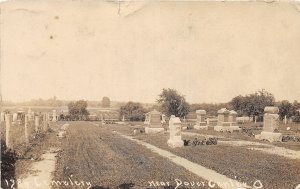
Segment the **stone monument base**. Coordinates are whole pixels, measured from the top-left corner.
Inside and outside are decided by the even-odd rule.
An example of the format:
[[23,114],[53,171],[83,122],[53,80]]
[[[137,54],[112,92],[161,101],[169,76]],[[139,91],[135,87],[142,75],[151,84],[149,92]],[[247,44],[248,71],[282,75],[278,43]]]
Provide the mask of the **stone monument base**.
[[184,145],[184,142],[182,140],[178,140],[174,141],[176,140],[170,140],[170,138],[167,142],[168,146],[172,148],[181,147],[185,146]]
[[277,133],[262,131],[261,134],[255,135],[255,138],[261,140],[266,140],[270,142],[282,142],[282,133]]
[[214,130],[216,131],[223,132],[221,131],[225,132],[223,131],[231,132],[238,131],[238,133],[241,129],[240,130],[239,126],[214,126]]
[[194,129],[201,130],[208,130],[208,126],[204,126],[194,125]]
[[164,132],[164,128],[159,128],[145,127],[145,133],[148,134],[153,134],[160,133]]

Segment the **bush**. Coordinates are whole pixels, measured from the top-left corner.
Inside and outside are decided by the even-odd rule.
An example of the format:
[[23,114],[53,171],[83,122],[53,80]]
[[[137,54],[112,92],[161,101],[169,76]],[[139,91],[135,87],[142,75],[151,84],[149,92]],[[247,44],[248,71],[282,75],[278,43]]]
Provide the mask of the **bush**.
[[292,118],[293,122],[300,123],[300,116],[295,116]]
[[146,111],[140,103],[133,102],[129,102],[123,106],[121,106],[120,111],[120,115],[121,117],[124,116],[126,120],[133,121],[144,121],[145,119],[145,113]]

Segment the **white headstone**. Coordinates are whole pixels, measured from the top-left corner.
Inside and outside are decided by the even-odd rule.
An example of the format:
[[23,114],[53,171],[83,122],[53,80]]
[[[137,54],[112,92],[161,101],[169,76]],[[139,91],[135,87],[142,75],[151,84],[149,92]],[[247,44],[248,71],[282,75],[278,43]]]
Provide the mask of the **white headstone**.
[[169,121],[170,138],[167,143],[168,143],[169,146],[173,148],[178,147],[182,147],[184,143],[183,142],[181,138],[181,122],[179,118],[172,115]]

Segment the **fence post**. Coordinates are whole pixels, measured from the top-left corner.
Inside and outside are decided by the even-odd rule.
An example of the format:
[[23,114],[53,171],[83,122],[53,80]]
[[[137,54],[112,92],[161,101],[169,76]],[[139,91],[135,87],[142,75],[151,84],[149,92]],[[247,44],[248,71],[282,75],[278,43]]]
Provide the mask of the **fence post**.
[[43,130],[45,133],[48,129],[47,116],[46,112],[44,115],[43,113]]
[[47,113],[47,127],[50,128],[50,115],[51,114]]
[[29,125],[28,121],[29,123],[28,119],[29,119],[28,115],[25,115],[25,119],[24,130],[25,138],[25,142],[28,147],[29,143],[29,139],[28,130],[28,123]]
[[7,148],[12,148],[12,145],[10,140],[11,138],[10,130],[11,124],[11,114],[5,114],[6,131],[6,144]]
[[35,132],[38,132],[39,128],[39,116],[35,116]]

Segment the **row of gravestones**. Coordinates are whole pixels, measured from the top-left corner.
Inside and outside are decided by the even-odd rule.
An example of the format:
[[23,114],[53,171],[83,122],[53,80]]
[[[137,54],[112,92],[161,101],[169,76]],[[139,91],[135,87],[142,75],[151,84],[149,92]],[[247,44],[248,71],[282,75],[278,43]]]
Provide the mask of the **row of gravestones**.
[[[25,113],[23,111],[21,112],[14,113],[10,116],[12,116],[12,122],[14,123],[18,123],[20,124],[25,121],[24,120]],[[37,115],[29,109],[27,115],[29,120],[31,120]],[[56,113],[56,109],[55,111],[54,109],[51,117],[52,122],[56,122],[58,117]],[[5,114],[6,114],[5,112],[1,112],[0,115],[0,122],[4,122],[5,120]]]
[[[279,111],[278,107],[265,107],[264,112],[264,118],[263,131],[259,134],[254,137],[261,140],[266,140],[271,142],[278,141],[282,141],[282,134],[277,132],[279,125],[279,114],[278,116]],[[234,111],[230,111],[225,108],[218,111],[218,121],[217,126],[212,127],[217,131],[240,131],[241,129],[237,124],[236,119],[237,113]],[[183,146],[183,142],[181,139],[181,132],[182,128],[180,118],[173,116],[171,116],[169,121],[170,137],[168,141],[168,145],[172,147],[176,147]],[[155,110],[154,111],[149,112],[147,116],[148,116],[145,129],[145,133],[149,134],[153,134],[165,131],[161,124],[161,113]],[[209,121],[205,121],[206,111],[204,110],[196,110],[197,118],[196,125],[193,127],[196,129],[208,129]]]
[[[236,118],[237,114],[238,113],[232,110],[231,111],[226,109],[227,108],[222,108],[217,112],[218,114],[217,121],[217,125],[212,128],[216,131],[227,131],[231,132],[236,131],[240,131],[239,125],[238,127],[237,124]],[[197,117],[196,124],[194,127],[194,129],[198,129],[199,130],[201,129],[208,130],[209,125],[210,121],[209,118],[206,118],[206,111],[204,110],[197,110],[196,113]]]
[[[282,134],[277,132],[279,125],[279,114],[278,116],[279,111],[278,107],[272,107],[268,106],[270,107],[265,107],[264,112],[264,117],[263,130],[260,134],[255,136],[255,138],[262,140],[266,140],[271,142],[278,141],[282,141]],[[229,131],[231,132],[236,131],[240,131],[241,129],[237,124],[236,118],[237,114],[238,113],[232,110],[230,111],[225,108],[221,108],[218,112],[217,126],[213,127],[215,131]],[[197,117],[196,125],[193,127],[196,129],[206,129],[207,131],[209,124],[209,118],[207,118],[205,122],[206,111],[204,110],[198,110],[196,111]]]
[[[46,132],[48,129],[49,128],[50,116],[49,114],[38,115],[36,116],[32,116],[32,114],[25,114],[24,117],[24,141],[27,146],[29,143],[29,136],[30,138],[29,127],[28,129],[30,120],[33,120],[34,124],[34,130],[35,132],[39,132],[41,131]],[[20,127],[13,124],[13,114],[3,114],[3,120],[5,123],[5,141],[7,148],[9,148],[13,149],[14,146],[12,138],[12,131],[14,128],[15,127]],[[42,123],[43,125],[40,124]]]
[[[225,108],[224,108],[218,111],[218,121],[217,126],[214,126],[214,130],[219,131],[231,131],[231,132],[240,130],[239,126],[237,126],[236,117],[237,114],[234,110],[230,111]],[[145,125],[146,123],[145,132],[150,134],[153,133],[163,132],[165,130],[162,127],[161,123],[165,121],[165,117],[159,112],[156,110],[154,110],[146,114],[146,119],[144,123]],[[209,118],[206,119],[206,111],[204,110],[198,110],[196,111],[197,117],[196,125],[193,127],[196,129],[203,129],[207,130],[209,125]]]

